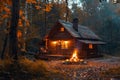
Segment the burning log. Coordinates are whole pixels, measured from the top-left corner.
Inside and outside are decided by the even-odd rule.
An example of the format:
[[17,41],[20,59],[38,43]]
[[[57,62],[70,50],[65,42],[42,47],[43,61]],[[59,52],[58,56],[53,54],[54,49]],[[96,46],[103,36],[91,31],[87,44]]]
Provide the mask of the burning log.
[[71,62],[78,62],[79,60],[77,53],[77,51],[76,49],[73,53],[71,58],[70,59]]

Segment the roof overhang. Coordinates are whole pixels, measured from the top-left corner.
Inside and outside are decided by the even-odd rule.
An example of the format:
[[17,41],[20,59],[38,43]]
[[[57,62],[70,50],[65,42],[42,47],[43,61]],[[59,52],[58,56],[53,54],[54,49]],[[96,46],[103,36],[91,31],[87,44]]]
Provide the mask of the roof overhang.
[[88,44],[105,44],[105,42],[99,41],[86,40],[78,40],[81,42]]

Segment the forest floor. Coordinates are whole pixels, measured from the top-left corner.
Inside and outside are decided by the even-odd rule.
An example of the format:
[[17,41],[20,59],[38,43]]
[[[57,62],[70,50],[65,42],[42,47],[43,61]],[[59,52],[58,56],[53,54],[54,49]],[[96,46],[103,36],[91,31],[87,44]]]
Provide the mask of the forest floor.
[[115,80],[120,80],[120,57],[114,57],[108,56],[110,57],[96,58],[88,59],[84,59],[84,64],[83,62],[77,63],[68,63],[67,60],[48,60],[39,60],[37,59],[33,60],[23,57],[22,57],[16,62],[18,63],[14,62],[13,63],[10,59],[6,60],[8,59],[2,61],[1,59],[0,64],[0,80],[114,80],[109,78],[114,78],[118,77]]
[[[68,77],[72,80],[106,80],[110,80],[112,79],[108,79],[116,76],[119,76],[117,75],[111,75],[113,76],[109,75],[109,76],[105,78],[104,76],[104,79],[103,78],[101,75],[101,72],[108,70],[112,68],[116,68],[120,67],[120,58],[118,57],[111,57],[109,58],[100,58],[92,59],[88,59],[84,60],[88,63],[86,64],[63,64],[64,60],[59,60],[47,61],[47,62],[50,67],[50,68],[55,69],[62,72],[63,74],[64,72],[67,76]],[[118,80],[120,80],[119,78]]]

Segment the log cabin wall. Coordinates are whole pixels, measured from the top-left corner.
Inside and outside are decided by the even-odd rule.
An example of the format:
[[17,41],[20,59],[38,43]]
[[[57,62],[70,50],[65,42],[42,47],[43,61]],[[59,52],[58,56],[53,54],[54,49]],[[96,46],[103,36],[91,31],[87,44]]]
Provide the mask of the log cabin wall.
[[47,47],[48,51],[52,54],[56,54],[67,55],[71,56],[75,48],[78,48],[78,52],[79,58],[87,58],[94,57],[96,56],[98,51],[97,47],[99,44],[103,44],[105,43],[101,41],[99,37],[95,34],[88,28],[84,26],[80,25],[78,25],[78,29],[79,28],[77,31],[74,29],[72,24],[68,22],[65,22],[60,20],[60,21],[57,22],[55,26],[54,25],[50,32],[47,36]]
[[[71,40],[49,40],[49,44],[48,45],[49,50],[51,52],[51,54],[71,55],[74,49],[74,40],[72,39]],[[62,45],[62,43],[64,43],[64,41],[67,41],[68,42],[67,46],[65,46],[64,44]],[[62,41],[60,42],[60,41]],[[63,42],[62,42],[63,41]],[[62,42],[62,43],[61,43]]]
[[[97,49],[97,45],[93,44],[89,44],[81,43],[82,45],[82,49],[80,50],[79,57],[82,58],[87,58],[96,57],[97,55],[98,50]],[[92,45],[92,48],[90,48],[90,45]]]
[[47,43],[48,47],[48,48],[51,54],[55,54],[68,55],[72,54],[74,48],[75,40],[71,35],[69,32],[68,34],[68,32],[62,25],[58,24],[56,29],[55,27],[52,32],[51,32],[49,37],[48,38],[48,45]]
[[[79,58],[87,58],[96,56],[97,52],[97,45],[93,45],[92,43],[92,47],[94,48],[90,49],[89,46],[89,44],[87,44],[83,43],[78,40],[76,39],[78,38],[73,38],[66,30],[63,32],[59,31],[61,30],[59,29],[63,27],[59,27],[57,31],[57,33],[53,33],[53,35],[49,38],[48,43],[48,48],[51,54],[58,54],[62,55],[71,56],[75,48],[76,48],[80,51],[78,51]],[[62,42],[64,45],[64,41],[67,41],[68,43],[67,48],[62,48]]]
[[78,50],[78,57],[81,58],[86,58],[87,54],[87,48],[86,50],[87,46],[87,45],[83,43],[76,40],[76,42],[75,46]]
[[97,45],[93,44],[92,43],[93,47],[94,48],[90,49],[88,44],[87,51],[87,58],[97,57],[98,55],[98,49]]

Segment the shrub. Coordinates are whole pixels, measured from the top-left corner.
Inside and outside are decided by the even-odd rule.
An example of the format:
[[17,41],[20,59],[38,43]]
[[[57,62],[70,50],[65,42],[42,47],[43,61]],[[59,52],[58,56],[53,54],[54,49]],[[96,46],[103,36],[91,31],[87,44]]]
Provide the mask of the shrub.
[[23,59],[23,58],[19,60],[19,63],[23,70],[26,71],[31,74],[35,75],[42,76],[46,75],[48,71],[47,70],[47,64],[46,66],[45,62],[41,61],[42,60],[33,61],[26,58]]

